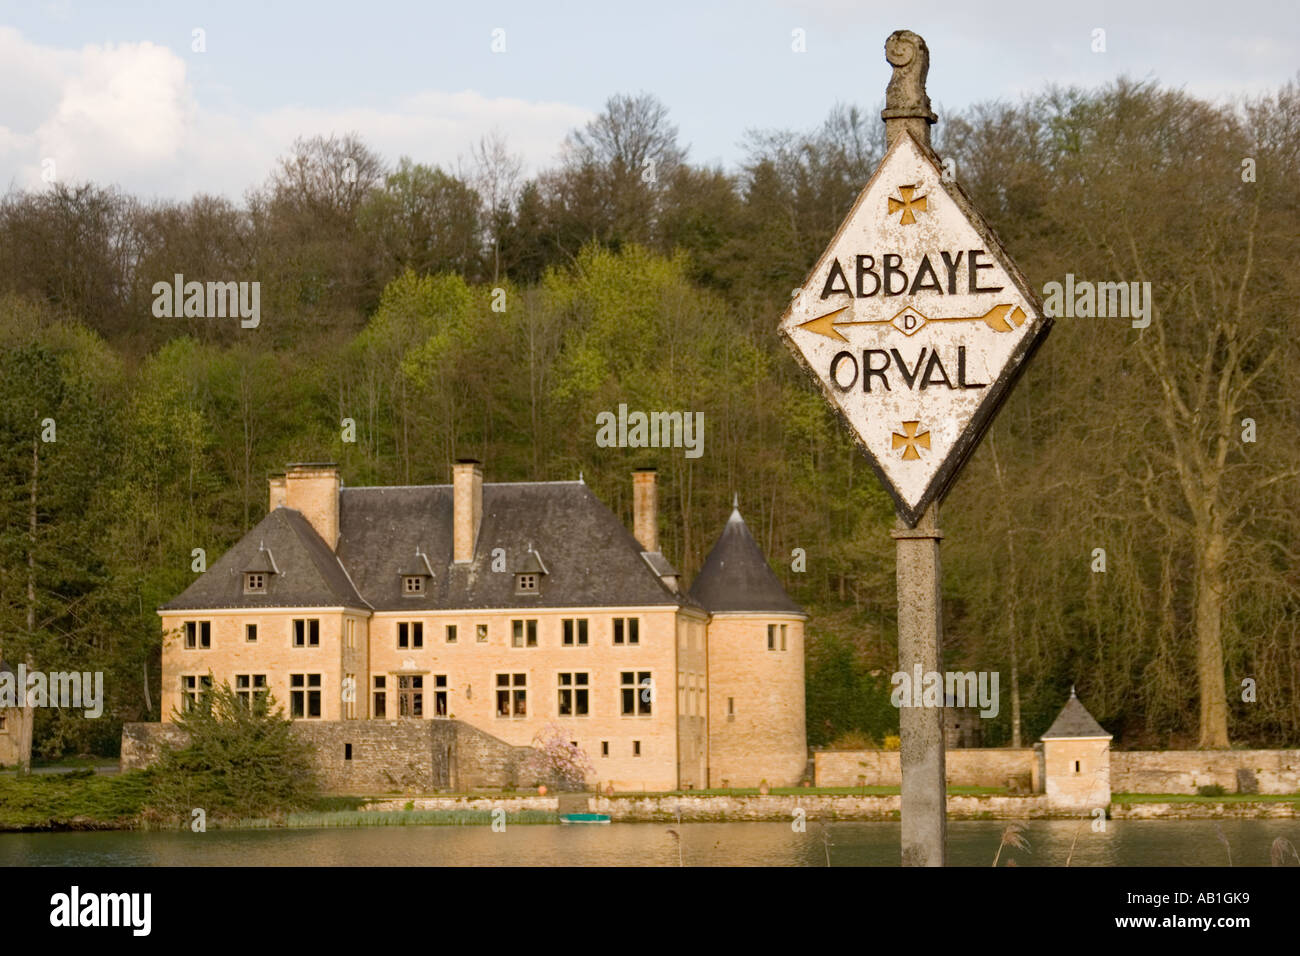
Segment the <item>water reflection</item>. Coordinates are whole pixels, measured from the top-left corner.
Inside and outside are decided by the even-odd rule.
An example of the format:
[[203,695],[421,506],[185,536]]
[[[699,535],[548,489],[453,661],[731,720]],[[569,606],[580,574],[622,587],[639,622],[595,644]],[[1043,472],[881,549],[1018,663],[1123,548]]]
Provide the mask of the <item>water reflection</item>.
[[[510,826],[500,834],[487,827],[395,827],[191,833],[120,833],[0,834],[0,865],[85,866],[111,865],[222,866],[314,865],[319,866],[676,866],[678,849],[665,824],[616,824],[602,827]],[[685,824],[671,827],[681,834],[683,860],[687,866],[826,866],[828,853],[834,866],[897,866],[900,829],[898,823],[821,823],[811,819],[801,833],[782,823]],[[1107,821],[1105,832],[1094,832],[1091,821],[1025,821],[1023,835],[1030,849],[1004,848],[1001,861],[1026,866],[1071,866],[1213,866],[1229,862],[1213,821]],[[1267,866],[1272,839],[1282,835],[1300,847],[1300,820],[1238,820],[1218,822],[1231,848],[1233,865]],[[997,851],[1005,821],[958,821],[949,823],[949,859],[953,865],[990,866]]]

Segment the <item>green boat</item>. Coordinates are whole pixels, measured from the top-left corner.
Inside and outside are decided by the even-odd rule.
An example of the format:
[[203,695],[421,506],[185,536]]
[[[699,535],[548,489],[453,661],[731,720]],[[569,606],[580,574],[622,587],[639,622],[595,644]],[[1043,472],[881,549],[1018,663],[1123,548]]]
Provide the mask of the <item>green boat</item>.
[[560,820],[562,824],[607,824],[611,823],[611,819],[608,814],[598,813],[573,813],[561,815]]

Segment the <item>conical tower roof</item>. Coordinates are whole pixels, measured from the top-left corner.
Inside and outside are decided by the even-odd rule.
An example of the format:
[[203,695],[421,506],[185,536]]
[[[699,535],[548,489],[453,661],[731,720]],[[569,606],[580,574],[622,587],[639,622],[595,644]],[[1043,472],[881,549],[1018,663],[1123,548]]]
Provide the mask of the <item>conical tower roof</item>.
[[736,506],[733,510],[724,530],[706,559],[690,590],[690,595],[711,613],[726,612],[772,612],[802,614],[803,610],[788,595],[778,578],[773,572]]
[[1109,739],[1113,736],[1107,733],[1078,699],[1072,686],[1070,698],[1046,733],[1042,735],[1041,740],[1077,738],[1104,738]]

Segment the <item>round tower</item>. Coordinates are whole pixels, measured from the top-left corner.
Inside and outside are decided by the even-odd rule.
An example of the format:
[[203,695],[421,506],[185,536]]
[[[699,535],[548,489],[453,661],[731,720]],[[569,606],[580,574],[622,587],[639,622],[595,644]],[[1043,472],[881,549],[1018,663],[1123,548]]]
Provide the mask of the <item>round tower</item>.
[[726,525],[691,588],[691,595],[710,615],[708,627],[708,786],[757,787],[764,780],[773,787],[796,785],[805,773],[807,757],[805,717],[804,624],[807,615],[790,599],[735,506]]

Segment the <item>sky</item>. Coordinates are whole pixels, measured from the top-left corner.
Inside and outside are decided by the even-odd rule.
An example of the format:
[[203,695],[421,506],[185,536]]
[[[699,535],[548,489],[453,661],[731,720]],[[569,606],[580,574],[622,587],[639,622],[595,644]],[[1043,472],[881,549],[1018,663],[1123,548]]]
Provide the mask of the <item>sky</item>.
[[1300,3],[1295,0],[1060,2],[1053,0],[883,3],[839,0],[721,2],[658,0],[639,2],[355,2],[95,2],[0,3],[0,188],[45,189],[50,178],[118,185],[142,197],[185,198],[201,191],[237,198],[264,179],[297,136],[356,132],[390,164],[403,157],[454,168],[481,136],[496,130],[533,172],[555,162],[566,132],[587,122],[613,93],[651,92],[665,103],[693,162],[734,167],[744,158],[744,134],[753,129],[812,129],[840,102],[878,110],[890,75],[882,43],[893,29],[908,28],[925,37],[932,57],[928,88],[938,115],[985,100],[1016,100],[1049,84],[1095,86],[1126,74],[1217,99],[1268,92],[1300,75]]

